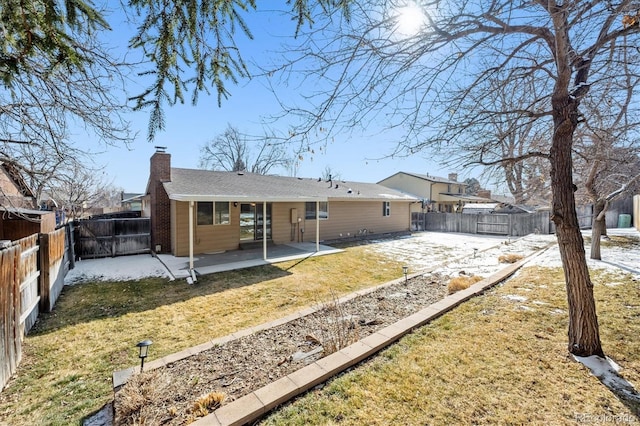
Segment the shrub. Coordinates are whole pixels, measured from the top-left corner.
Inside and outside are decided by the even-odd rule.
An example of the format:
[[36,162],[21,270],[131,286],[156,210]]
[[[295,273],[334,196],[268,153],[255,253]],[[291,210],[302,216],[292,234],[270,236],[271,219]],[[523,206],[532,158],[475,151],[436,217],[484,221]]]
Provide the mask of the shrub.
[[479,276],[470,276],[462,275],[457,277],[451,278],[448,285],[448,291],[450,295],[458,291],[463,290],[469,288],[473,284],[482,280],[483,278]]
[[317,332],[312,334],[316,335],[323,348],[324,355],[328,355],[337,351],[359,340],[359,325],[346,310],[343,304],[339,303],[337,296],[332,293],[331,300],[322,304],[321,307],[314,316],[316,324]]
[[146,424],[154,424],[160,422],[153,409],[149,410],[146,408],[154,406],[150,402],[154,402],[163,395],[170,385],[168,376],[159,370],[153,370],[135,375],[128,381],[124,387],[117,392],[115,400],[117,416],[115,420],[115,425]]
[[512,264],[524,258],[524,256],[519,254],[507,254],[505,255],[500,255],[498,259],[499,263],[507,263]]
[[196,417],[203,417],[207,415],[212,411],[218,408],[222,403],[226,397],[226,394],[219,392],[214,391],[200,397],[195,401],[191,409],[191,413]]

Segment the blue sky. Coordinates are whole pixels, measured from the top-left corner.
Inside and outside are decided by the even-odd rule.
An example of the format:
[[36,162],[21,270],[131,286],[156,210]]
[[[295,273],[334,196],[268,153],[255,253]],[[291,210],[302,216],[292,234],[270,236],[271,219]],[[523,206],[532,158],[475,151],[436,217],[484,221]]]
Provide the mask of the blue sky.
[[[81,144],[104,152],[95,156],[96,164],[105,166],[104,171],[109,181],[128,192],[144,192],[148,177],[149,159],[155,150],[154,146],[165,146],[172,157],[173,167],[197,168],[200,154],[200,148],[208,141],[224,131],[229,123],[246,134],[263,134],[262,118],[280,111],[273,94],[260,79],[241,80],[238,85],[227,84],[232,96],[218,108],[216,96],[200,96],[197,106],[188,103],[165,108],[166,120],[165,131],[159,132],[153,142],[147,142],[148,111],[134,113],[130,117],[133,129],[138,132],[135,142],[128,147],[119,146],[97,146],[95,141],[78,135]],[[306,156],[298,169],[297,176],[318,178],[328,166],[345,180],[369,182],[376,182],[399,171],[432,174],[445,177],[450,172],[458,172],[460,180],[469,176],[466,171],[443,169],[425,153],[401,158],[385,158],[397,144],[399,135],[382,129],[369,129],[365,132],[339,136],[321,152],[317,149],[312,157]],[[293,26],[275,12],[259,12],[250,16],[248,23],[255,37],[253,41],[241,41],[240,46],[244,60],[264,63],[272,52],[278,49],[281,35],[293,35]],[[107,17],[113,29],[106,37],[117,52],[125,52],[128,40],[134,29],[122,20],[121,12]],[[137,77],[127,86],[128,96],[139,93],[145,83]],[[278,96],[297,96],[290,87],[279,87]],[[284,118],[272,126],[285,132],[289,125]],[[272,170],[276,174],[288,175],[287,170]]]

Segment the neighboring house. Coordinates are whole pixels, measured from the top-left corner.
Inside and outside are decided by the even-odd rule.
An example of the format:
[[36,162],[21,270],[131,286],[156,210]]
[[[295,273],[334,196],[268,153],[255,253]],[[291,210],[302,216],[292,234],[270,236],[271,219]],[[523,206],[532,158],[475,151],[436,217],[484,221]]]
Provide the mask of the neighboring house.
[[322,241],[351,238],[364,235],[403,232],[410,231],[410,205],[419,202],[416,198],[377,184],[263,175],[241,172],[228,172],[172,168],[170,154],[160,151],[152,156],[147,192],[151,222],[151,234],[152,250],[158,253],[171,253],[177,256],[219,252],[238,249],[245,243],[261,241],[266,250],[266,241],[281,244],[293,242],[317,242]]
[[494,213],[497,208],[500,207],[498,203],[472,203],[464,205],[461,213],[466,214],[489,214]]
[[467,203],[486,202],[491,201],[486,198],[464,194],[467,185],[463,182],[457,182],[457,173],[450,173],[448,178],[437,177],[426,174],[422,174],[403,172],[399,172],[378,182],[378,184],[400,191],[404,193],[411,194],[423,201],[422,206],[413,207],[413,211],[423,211],[456,212],[461,211],[462,207]]
[[462,213],[467,214],[489,214],[493,213],[502,214],[523,214],[527,213],[529,214],[537,212],[535,208],[523,205],[517,205],[506,203],[471,203],[465,205],[463,208]]
[[143,201],[145,194],[132,193],[128,193],[122,192],[121,195],[121,211],[143,211]]
[[9,207],[0,207],[0,240],[6,240],[13,241],[38,233],[48,233],[53,232],[56,228],[56,216],[55,212]]
[[0,206],[7,208],[20,209],[20,208],[31,209],[35,209],[36,205],[36,198],[33,192],[28,186],[16,167],[8,163],[0,163]]

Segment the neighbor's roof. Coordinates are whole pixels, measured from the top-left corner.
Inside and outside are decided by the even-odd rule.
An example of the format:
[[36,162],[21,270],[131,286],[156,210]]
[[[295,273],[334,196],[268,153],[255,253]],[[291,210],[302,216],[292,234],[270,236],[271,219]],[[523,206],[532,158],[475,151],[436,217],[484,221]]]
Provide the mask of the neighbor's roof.
[[397,175],[402,174],[414,177],[431,182],[437,183],[456,184],[467,186],[466,182],[457,181],[453,181],[447,178],[439,177],[426,174],[422,174],[406,172],[400,171],[378,182],[378,184],[392,177]]
[[499,203],[469,203],[471,204],[466,204],[463,206],[463,210],[493,210],[498,207]]
[[171,181],[163,184],[170,199],[180,201],[229,201],[274,202],[327,201],[331,200],[338,201],[351,200],[366,201],[370,200],[401,201],[417,201],[416,197],[373,183],[350,182],[339,180],[328,181],[315,179],[264,175],[245,172],[234,172],[212,171],[192,169],[171,168]]

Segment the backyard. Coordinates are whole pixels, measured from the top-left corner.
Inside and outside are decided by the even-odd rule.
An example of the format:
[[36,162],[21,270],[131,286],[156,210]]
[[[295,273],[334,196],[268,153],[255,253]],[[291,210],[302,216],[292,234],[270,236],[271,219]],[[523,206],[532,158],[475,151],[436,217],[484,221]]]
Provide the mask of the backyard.
[[[551,251],[551,257],[527,268],[504,285],[452,311],[351,372],[310,393],[266,419],[266,423],[284,424],[441,423],[461,422],[494,423],[575,423],[580,415],[589,416],[620,415],[637,422],[637,406],[626,407],[581,365],[569,358],[565,347],[566,307],[561,269]],[[440,263],[437,257],[417,257],[415,246],[404,252],[397,247],[411,246],[412,239],[349,246],[340,254],[201,277],[197,285],[189,286],[184,281],[170,282],[162,278],[91,282],[66,287],[53,314],[43,315],[25,343],[23,361],[17,375],[0,395],[0,424],[74,424],[112,400],[111,372],[137,364],[136,342],[148,338],[153,340],[152,359],[289,314],[307,306],[401,277],[402,266],[409,263],[412,272]],[[640,364],[637,359],[640,306],[638,276],[623,272],[603,262],[592,266],[605,351],[623,367],[621,373],[632,383],[640,382]],[[452,260],[471,274],[478,266],[471,262],[482,249],[505,242],[494,238],[476,242],[469,237],[455,245],[441,235],[430,235],[429,255]],[[624,253],[640,252],[637,234],[615,237],[603,246],[603,257],[616,250],[612,259],[619,260],[617,247],[624,245]],[[532,405],[528,392],[537,400]]]

